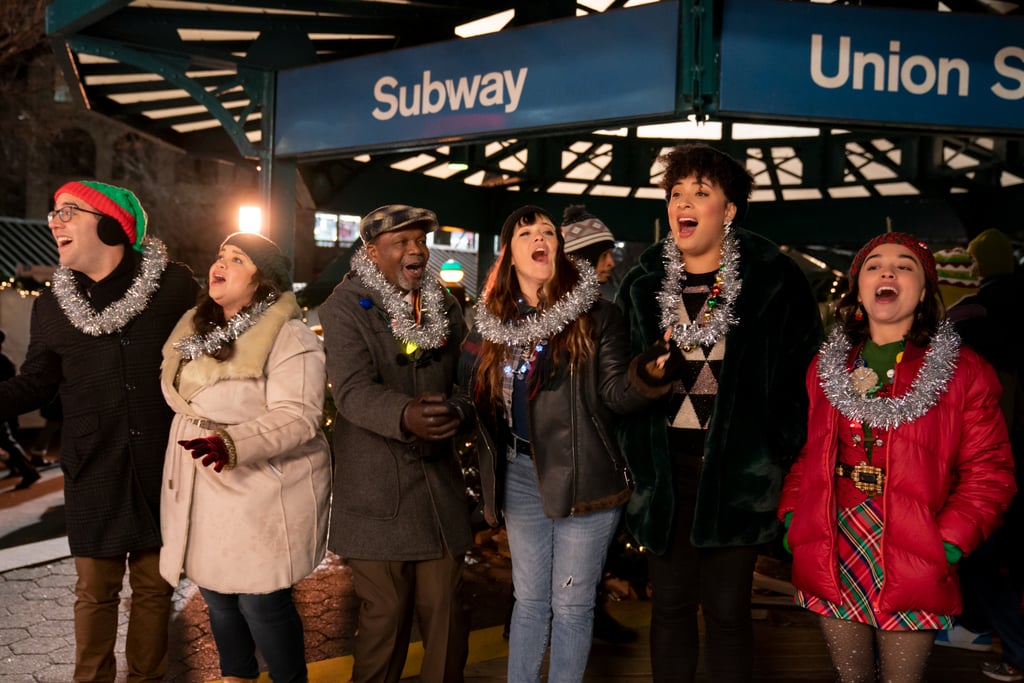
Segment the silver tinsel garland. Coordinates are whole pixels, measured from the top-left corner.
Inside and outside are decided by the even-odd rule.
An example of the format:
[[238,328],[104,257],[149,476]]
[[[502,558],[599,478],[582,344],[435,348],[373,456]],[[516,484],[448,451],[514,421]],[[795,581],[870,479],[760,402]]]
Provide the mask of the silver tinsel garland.
[[874,428],[886,430],[910,423],[927,413],[938,401],[947,388],[949,381],[955,372],[959,355],[960,339],[949,320],[944,320],[940,324],[928,347],[922,365],[907,394],[897,397],[868,397],[855,392],[847,365],[851,344],[838,326],[834,328],[820,351],[818,369],[820,384],[829,402],[847,419],[868,424]]
[[268,298],[256,303],[237,313],[222,325],[215,328],[206,333],[186,336],[174,343],[174,348],[178,350],[184,360],[193,360],[204,355],[214,355],[224,344],[236,339],[253,326],[278,298],[272,294]]
[[685,324],[679,322],[679,308],[682,304],[682,292],[686,277],[684,260],[673,239],[666,239],[663,249],[666,271],[661,290],[657,296],[661,311],[661,329],[672,328],[672,337],[681,347],[712,347],[739,321],[732,309],[739,295],[742,283],[739,274],[739,250],[737,240],[728,223],[722,240],[720,261],[721,277],[721,290],[711,311],[710,318],[705,325],[698,321]]
[[159,287],[159,280],[167,264],[167,254],[165,244],[154,238],[145,238],[143,242],[143,257],[140,269],[126,293],[118,300],[107,306],[98,314],[79,289],[69,268],[62,266],[55,271],[52,281],[52,290],[61,308],[72,325],[83,333],[93,336],[99,336],[117,332],[144,310],[153,294]]
[[381,297],[384,308],[390,320],[393,337],[406,344],[412,343],[425,350],[440,348],[445,343],[449,328],[449,323],[444,308],[444,291],[438,282],[425,280],[421,286],[421,325],[417,325],[411,303],[404,298],[401,291],[386,279],[377,266],[368,259],[364,248],[360,248],[352,258],[351,263],[353,269],[366,287],[377,292]]
[[475,308],[475,324],[483,338],[493,343],[518,347],[535,344],[548,339],[562,331],[565,327],[591,308],[600,295],[599,283],[594,268],[581,259],[573,259],[580,273],[580,277],[575,287],[559,299],[551,306],[539,314],[532,314],[521,320],[501,321],[487,310],[485,298],[481,297]]

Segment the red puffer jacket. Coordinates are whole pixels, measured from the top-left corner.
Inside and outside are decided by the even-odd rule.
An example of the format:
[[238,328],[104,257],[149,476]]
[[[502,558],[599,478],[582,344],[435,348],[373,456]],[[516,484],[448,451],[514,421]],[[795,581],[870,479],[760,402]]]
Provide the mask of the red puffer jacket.
[[[972,350],[962,347],[955,372],[939,402],[922,417],[880,435],[887,453],[887,478],[881,502],[883,510],[882,559],[884,582],[875,610],[886,611],[925,610],[945,615],[961,613],[961,596],[955,569],[948,566],[942,542],[948,541],[969,555],[999,524],[1015,490],[1012,455],[999,403],[1000,386],[993,369]],[[840,584],[837,557],[836,467],[838,428],[843,417],[828,401],[819,383],[817,357],[809,368],[805,379],[810,401],[807,443],[785,480],[779,508],[780,519],[793,512],[787,540],[794,553],[792,581],[797,588],[839,604]],[[894,396],[907,394],[921,367],[925,350],[908,345],[895,377]]]

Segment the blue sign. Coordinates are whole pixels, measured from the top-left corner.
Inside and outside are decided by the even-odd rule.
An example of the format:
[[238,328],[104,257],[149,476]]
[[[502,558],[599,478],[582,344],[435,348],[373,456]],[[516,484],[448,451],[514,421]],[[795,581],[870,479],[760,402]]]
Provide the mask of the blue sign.
[[732,0],[724,3],[719,111],[725,114],[755,114],[815,120],[857,121],[975,129],[1024,130],[1024,18],[895,10],[758,0]]
[[546,23],[469,39],[451,41],[285,71],[278,74],[275,151],[280,155],[370,150],[405,143],[437,143],[480,134],[498,134],[585,123],[592,126],[671,114],[675,108],[676,66],[678,62],[678,2],[665,2],[583,18]]

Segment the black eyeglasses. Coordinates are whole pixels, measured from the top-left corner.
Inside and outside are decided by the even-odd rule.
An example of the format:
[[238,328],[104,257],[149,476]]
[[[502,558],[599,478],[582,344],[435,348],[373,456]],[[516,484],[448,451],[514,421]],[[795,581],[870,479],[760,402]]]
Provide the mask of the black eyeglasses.
[[51,211],[47,214],[47,218],[48,222],[53,220],[55,217],[59,217],[62,223],[66,223],[71,220],[75,211],[78,211],[102,217],[106,215],[102,213],[84,209],[74,205],[67,205],[58,209]]

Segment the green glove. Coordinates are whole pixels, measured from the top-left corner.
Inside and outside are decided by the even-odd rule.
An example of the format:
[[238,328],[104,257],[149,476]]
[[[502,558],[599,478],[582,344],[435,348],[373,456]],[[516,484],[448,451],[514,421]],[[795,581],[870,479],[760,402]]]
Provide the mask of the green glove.
[[784,524],[787,532],[783,535],[782,543],[784,550],[790,554],[792,554],[792,550],[788,542],[788,530],[791,524],[793,515],[793,511],[790,511],[785,514],[784,519]]
[[949,542],[944,541],[943,543],[945,551],[946,559],[950,566],[957,564],[963,556],[963,551],[955,545]]

